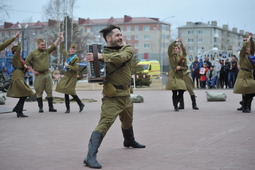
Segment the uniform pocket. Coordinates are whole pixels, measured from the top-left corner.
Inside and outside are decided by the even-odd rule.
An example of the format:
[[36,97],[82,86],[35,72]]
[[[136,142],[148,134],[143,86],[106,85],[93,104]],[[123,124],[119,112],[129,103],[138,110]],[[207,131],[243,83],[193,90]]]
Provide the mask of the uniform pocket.
[[103,93],[105,95],[108,97],[112,97],[116,95],[116,89],[110,82],[106,82],[108,83],[104,84]]

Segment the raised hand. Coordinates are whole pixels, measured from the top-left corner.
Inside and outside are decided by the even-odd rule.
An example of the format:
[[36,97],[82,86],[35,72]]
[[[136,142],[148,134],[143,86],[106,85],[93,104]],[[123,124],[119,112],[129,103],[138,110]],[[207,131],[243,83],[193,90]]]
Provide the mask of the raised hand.
[[15,37],[20,38],[20,33],[18,32],[16,32]]

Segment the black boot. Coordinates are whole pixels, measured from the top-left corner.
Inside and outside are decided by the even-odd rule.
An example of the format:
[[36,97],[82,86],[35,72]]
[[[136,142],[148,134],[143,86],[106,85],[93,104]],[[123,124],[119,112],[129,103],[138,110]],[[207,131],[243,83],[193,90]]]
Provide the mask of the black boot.
[[249,100],[249,96],[247,95],[246,94],[243,98],[243,108],[242,112],[245,113],[250,113],[248,104]]
[[122,131],[124,139],[124,147],[128,147],[139,148],[145,148],[145,145],[139,144],[139,143],[135,141],[133,130],[132,126],[131,128],[130,128],[126,130],[122,129]]
[[100,132],[94,131],[91,136],[88,147],[89,150],[88,151],[87,157],[85,158],[83,163],[87,166],[91,168],[94,168],[99,169],[103,167],[98,163],[98,161],[96,160],[98,149],[99,148],[104,137],[104,135]]
[[49,112],[58,112],[56,111],[58,110],[54,109],[53,104],[53,97],[48,97],[47,100],[48,100]]
[[178,106],[178,98],[175,98],[173,99],[174,111],[179,111]]
[[253,98],[253,94],[249,94],[249,96],[247,102],[247,108],[250,113],[251,111],[251,106]]
[[241,106],[242,107],[236,109],[239,111],[242,111],[243,109],[243,100],[239,102]]
[[67,111],[66,109],[65,113],[70,113],[70,104],[69,95],[67,94],[65,94],[65,103]]
[[15,107],[14,107],[12,111],[15,112],[17,112],[19,108],[18,107],[20,106],[21,102],[21,100],[19,100]]
[[43,109],[43,103],[42,96],[41,98],[37,98],[37,99],[39,110],[40,113],[44,112]]
[[82,111],[85,106],[81,101],[77,95],[72,95],[72,96],[79,106],[80,110],[79,112],[83,112]]
[[196,96],[195,95],[191,95],[192,104],[192,108],[195,110],[199,110],[198,106],[197,108],[196,100]]
[[180,109],[184,109],[184,100],[183,96],[180,96],[179,101],[180,104],[178,108],[178,109],[182,110]]
[[20,97],[18,104],[16,114],[17,112],[17,116],[18,118],[21,117],[28,117],[28,116],[23,114],[23,109],[25,101],[27,97]]
[[13,108],[12,112],[16,112],[18,109],[18,104]]

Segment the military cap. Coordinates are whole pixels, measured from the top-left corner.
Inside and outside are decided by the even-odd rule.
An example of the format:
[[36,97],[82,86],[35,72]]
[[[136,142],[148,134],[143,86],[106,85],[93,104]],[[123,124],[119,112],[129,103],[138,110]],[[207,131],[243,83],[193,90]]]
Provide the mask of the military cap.
[[43,39],[39,38],[38,40],[37,38],[37,44],[42,43],[40,42],[44,42]]
[[70,47],[71,48],[76,49],[76,46],[73,42]]
[[16,45],[12,47],[11,50],[14,55],[15,51],[17,51],[18,47],[17,45]]

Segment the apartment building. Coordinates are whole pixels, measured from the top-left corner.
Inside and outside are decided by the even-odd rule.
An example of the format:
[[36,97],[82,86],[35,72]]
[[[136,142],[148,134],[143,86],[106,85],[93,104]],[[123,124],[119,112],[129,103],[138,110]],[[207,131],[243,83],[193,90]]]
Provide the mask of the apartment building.
[[156,60],[160,61],[162,68],[166,68],[163,70],[167,70],[168,62],[167,48],[170,42],[171,36],[170,24],[162,22],[157,18],[139,17],[131,17],[126,15],[122,18],[114,18],[112,17],[108,19],[95,19],[93,20],[89,19],[85,19],[79,18],[78,25],[84,28],[84,31],[88,38],[88,43],[94,43],[105,44],[104,40],[99,33],[100,30],[104,28],[109,24],[114,24],[120,26],[123,34],[123,39],[126,43],[134,47],[136,54],[139,59],[145,59]]
[[[123,39],[126,43],[134,47],[136,54],[139,59],[145,59],[156,60],[160,61],[162,67],[166,72],[168,65],[168,61],[167,48],[170,42],[171,37],[171,33],[170,29],[171,25],[169,23],[161,22],[158,18],[140,17],[133,17],[125,15],[123,18],[116,18],[112,17],[107,19],[88,19],[80,18],[77,20],[72,21],[78,25],[80,33],[83,34],[86,39],[86,44],[92,44],[96,43],[105,45],[105,42],[103,38],[99,33],[100,30],[104,28],[109,24],[114,24],[119,26],[122,30],[123,35]],[[59,31],[62,24],[54,20],[50,20],[47,22],[23,23],[19,23],[19,22],[15,24],[7,22],[0,26],[0,43],[9,38],[15,35],[16,30],[22,33],[22,40],[23,44],[22,47],[22,55],[25,59],[30,51],[34,50],[36,47],[35,43],[37,38],[42,37],[46,42],[46,44],[50,44],[53,41],[51,37]],[[0,59],[6,58],[10,58],[12,55],[10,51],[11,47],[7,47],[5,51],[1,52]]]
[[232,30],[229,29],[228,25],[224,25],[220,28],[217,24],[217,21],[212,21],[207,23],[199,22],[187,22],[186,25],[179,27],[178,28],[179,37],[182,38],[184,44],[187,49],[188,56],[189,60],[193,60],[195,56],[202,57],[206,56],[213,57],[223,56],[226,57],[230,56],[232,54],[238,56],[238,52],[239,52],[242,45],[242,38],[245,33],[243,29],[238,32],[237,28],[232,28]]

